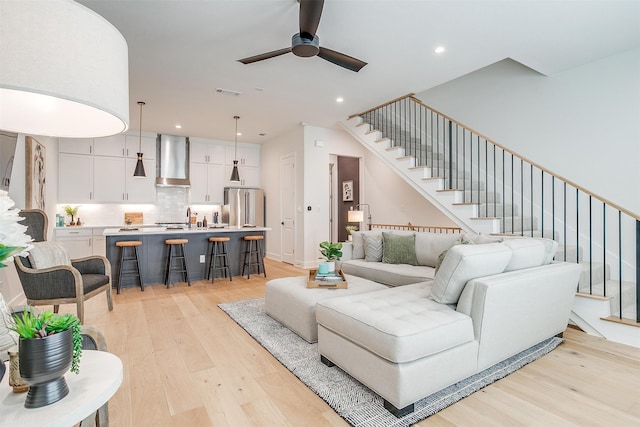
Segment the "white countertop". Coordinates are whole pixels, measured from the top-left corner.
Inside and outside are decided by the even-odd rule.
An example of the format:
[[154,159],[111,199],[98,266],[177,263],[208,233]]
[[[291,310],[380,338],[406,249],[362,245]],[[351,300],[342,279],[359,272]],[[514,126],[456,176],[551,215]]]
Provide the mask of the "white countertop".
[[246,232],[258,232],[269,231],[272,229],[268,227],[235,227],[213,228],[198,228],[168,229],[165,227],[159,227],[140,227],[136,230],[130,230],[124,231],[120,228],[108,228],[104,230],[103,235],[108,236],[133,235],[146,234],[157,234],[196,233],[223,233]]

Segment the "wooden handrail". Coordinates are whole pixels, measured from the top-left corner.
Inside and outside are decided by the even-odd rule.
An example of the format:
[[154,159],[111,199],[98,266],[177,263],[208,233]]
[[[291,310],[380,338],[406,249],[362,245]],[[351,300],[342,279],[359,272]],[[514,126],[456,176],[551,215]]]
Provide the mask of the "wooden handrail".
[[349,119],[353,119],[352,118],[360,116],[384,107],[386,106],[407,98],[413,98],[415,94],[413,93],[409,93],[409,94],[401,96],[385,103],[372,108],[360,113],[354,114],[353,114],[347,118]]
[[373,111],[404,99],[408,98],[420,105],[430,110],[457,125],[490,143],[510,154],[526,162],[532,166],[558,179],[580,191],[619,211],[636,220],[640,221],[640,215],[622,207],[611,201],[594,193],[570,180],[548,169],[520,154],[498,143],[479,132],[467,126],[445,114],[425,104],[412,93],[402,96],[361,113],[350,116],[349,119],[366,114]]
[[414,230],[425,229],[429,229],[445,231],[447,233],[451,232],[454,233],[460,233],[464,231],[461,227],[443,226],[435,226],[415,225],[410,223],[406,224],[382,224],[378,223],[376,224],[371,224],[371,229],[377,228],[398,229]]

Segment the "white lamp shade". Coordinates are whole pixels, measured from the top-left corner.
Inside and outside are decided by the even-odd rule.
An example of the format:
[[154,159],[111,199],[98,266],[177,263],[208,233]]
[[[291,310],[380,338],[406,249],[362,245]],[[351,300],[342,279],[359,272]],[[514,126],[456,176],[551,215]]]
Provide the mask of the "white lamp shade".
[[364,211],[358,210],[351,210],[349,211],[348,212],[348,219],[347,217],[348,222],[363,222],[364,220]]
[[98,137],[121,133],[129,128],[128,49],[125,39],[118,30],[101,16],[84,6],[69,0],[49,0],[45,1],[23,0],[19,1],[2,1],[0,8],[0,56],[2,63],[0,67],[0,129],[21,133],[62,137]]

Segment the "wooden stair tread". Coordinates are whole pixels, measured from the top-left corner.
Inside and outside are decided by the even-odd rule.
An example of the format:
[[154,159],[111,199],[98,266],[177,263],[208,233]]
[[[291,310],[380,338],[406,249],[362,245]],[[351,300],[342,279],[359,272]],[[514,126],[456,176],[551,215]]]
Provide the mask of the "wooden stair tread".
[[635,321],[635,320],[625,318],[621,318],[614,316],[610,316],[606,317],[602,317],[600,318],[601,320],[613,322],[640,328],[640,323]]

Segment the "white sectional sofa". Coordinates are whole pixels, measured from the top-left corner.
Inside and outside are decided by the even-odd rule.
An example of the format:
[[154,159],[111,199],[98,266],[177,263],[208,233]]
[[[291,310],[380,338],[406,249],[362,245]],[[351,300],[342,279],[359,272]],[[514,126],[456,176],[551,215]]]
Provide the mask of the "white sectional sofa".
[[[347,273],[393,286],[387,289],[321,300],[315,307],[318,326],[318,347],[324,363],[338,366],[380,395],[385,400],[385,407],[398,416],[411,412],[416,401],[495,364],[565,330],[580,274],[580,266],[569,263],[551,263],[558,245],[551,240],[523,238],[477,245],[489,239],[475,237],[477,244],[460,244],[450,247],[462,236],[430,233],[414,233],[415,260],[407,249],[412,240],[408,237],[399,245],[401,254],[387,257],[386,261],[409,260],[418,265],[400,264],[366,260],[368,254],[360,252],[359,236],[354,236],[353,246],[345,245],[342,268]],[[446,249],[439,270],[435,275],[438,258]],[[393,241],[395,236],[386,235],[385,244]],[[413,233],[396,233],[396,235],[413,236]]]

